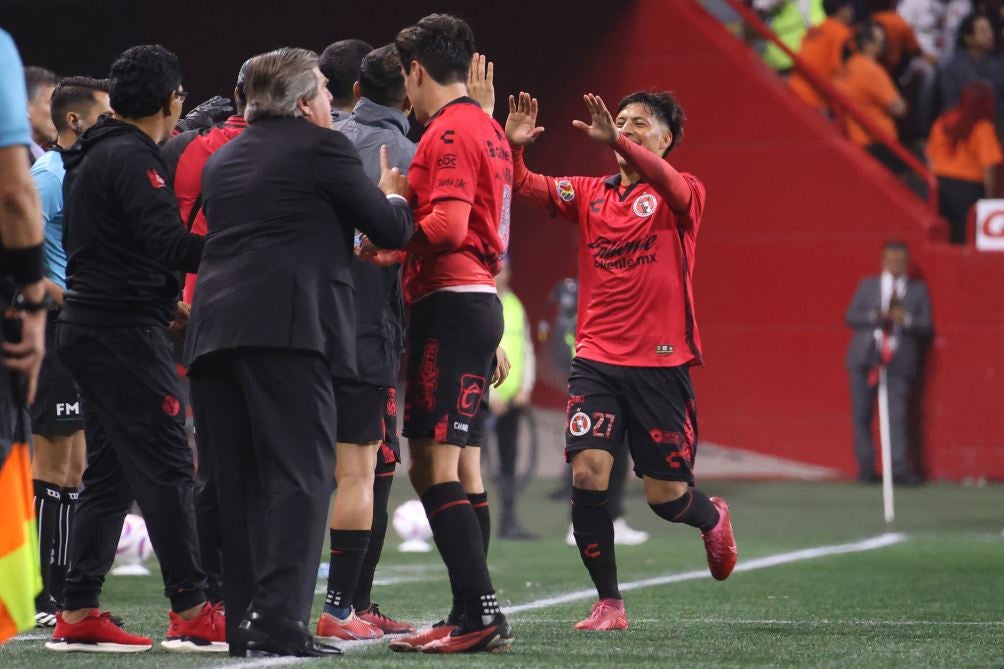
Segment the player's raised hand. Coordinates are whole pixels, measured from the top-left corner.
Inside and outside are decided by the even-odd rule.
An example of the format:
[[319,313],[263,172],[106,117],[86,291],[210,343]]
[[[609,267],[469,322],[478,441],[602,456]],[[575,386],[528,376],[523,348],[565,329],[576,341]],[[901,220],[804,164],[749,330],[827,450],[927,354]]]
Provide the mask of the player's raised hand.
[[482,54],[475,52],[472,57],[467,80],[468,95],[476,101],[489,116],[493,114],[495,102],[495,93],[493,80],[494,72],[494,65]]
[[406,198],[410,198],[410,190],[407,179],[400,171],[397,167],[391,167],[389,160],[388,147],[383,144],[380,149],[380,159],[381,175],[378,187],[387,195],[393,194],[400,195]]
[[620,136],[613,117],[600,97],[591,93],[583,96],[587,111],[591,117],[591,125],[579,120],[573,120],[573,126],[584,132],[591,138],[609,144],[614,144]]
[[506,121],[505,128],[506,136],[512,146],[522,146],[532,143],[540,134],[544,132],[544,128],[536,125],[538,110],[538,101],[528,93],[520,91],[518,100],[513,96],[509,95],[509,114]]

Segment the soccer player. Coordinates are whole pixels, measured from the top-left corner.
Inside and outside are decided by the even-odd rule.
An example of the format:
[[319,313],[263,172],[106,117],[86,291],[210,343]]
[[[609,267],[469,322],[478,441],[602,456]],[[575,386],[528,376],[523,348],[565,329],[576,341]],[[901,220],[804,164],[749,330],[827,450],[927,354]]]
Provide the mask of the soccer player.
[[705,187],[695,176],[677,171],[664,157],[683,138],[683,110],[670,93],[635,92],[618,104],[616,121],[597,95],[583,96],[592,122],[573,121],[573,125],[592,139],[608,144],[615,153],[620,172],[610,177],[547,177],[527,171],[522,150],[545,130],[536,125],[538,102],[523,92],[517,101],[510,95],[506,133],[513,148],[515,189],[537,206],[578,224],[581,232],[579,251],[580,283],[577,351],[570,373],[567,409],[566,456],[573,468],[572,517],[576,543],[600,597],[588,617],[575,626],[584,630],[625,630],[629,623],[617,582],[613,524],[606,508],[608,483],[615,452],[627,432],[636,473],[643,478],[647,501],[656,514],[671,522],[688,524],[702,531],[711,573],[718,581],[729,577],[737,557],[727,503],[694,488],[693,467],[697,444],[697,411],[688,368],[703,363],[694,311],[692,285],[697,236],[705,201]]
[[46,353],[39,378],[39,391],[32,409],[32,426],[34,449],[32,473],[44,589],[36,599],[36,624],[40,627],[52,627],[56,624],[55,611],[62,606],[62,591],[68,557],[69,536],[85,462],[83,420],[79,394],[72,376],[56,353],[55,328],[66,284],[66,255],[62,245],[63,229],[63,180],[65,172],[61,152],[74,144],[82,133],[111,112],[107,82],[86,77],[71,77],[60,81],[51,96],[52,120],[57,132],[56,147],[41,156],[31,168],[31,175],[40,198],[45,229],[44,261],[46,272],[46,290],[54,306],[48,314],[46,332]]
[[[336,477],[338,487],[332,507],[330,537],[331,554],[325,607],[317,625],[317,636],[326,639],[355,640],[416,631],[414,625],[388,618],[370,598],[376,566],[380,559],[388,523],[388,501],[400,452],[398,443],[396,386],[404,343],[404,311],[398,262],[379,267],[358,257],[352,261],[351,273],[355,289],[357,379],[337,379],[335,386],[335,402],[338,407]],[[350,116],[333,126],[354,144],[368,177],[376,184],[380,179],[380,150],[385,145],[390,163],[406,175],[417,147],[407,136],[411,106],[406,94],[400,63],[393,43],[367,53],[358,70],[357,80],[350,83],[361,95]],[[331,71],[343,71],[338,60],[321,58]]]
[[123,520],[135,498],[143,512],[162,570],[166,596],[171,600],[167,637],[161,644],[166,650],[182,652],[227,652],[222,612],[205,600],[206,581],[199,564],[193,504],[193,459],[184,431],[185,414],[167,326],[180,315],[176,271],[197,271],[204,240],[185,231],[157,144],[168,138],[179,117],[184,96],[178,57],[161,46],[145,45],[128,48],[113,63],[110,74],[110,101],[116,115],[99,121],[63,154],[65,168],[64,246],[67,254],[67,290],[57,329],[58,352],[78,384],[84,408],[88,461],[70,549],[70,562],[64,589],[64,611],[60,613],[48,649],[63,652],[137,652],[151,649],[152,639],[127,633],[97,608],[101,587],[114,558]]
[[[187,230],[194,234],[205,236],[207,231],[202,191],[202,174],[206,163],[214,152],[242,133],[247,127],[244,115],[245,106],[244,87],[245,71],[250,59],[241,66],[233,92],[236,114],[229,117],[222,123],[185,131],[171,138],[160,149],[173,185],[180,214]],[[207,578],[207,597],[212,604],[222,604],[224,596],[219,499],[210,467],[208,435],[196,433],[197,459],[195,510],[199,540],[201,564]],[[186,274],[182,295],[182,303],[192,305],[197,274]],[[184,123],[184,118],[176,127]]]
[[487,517],[483,531],[476,507],[461,481],[480,482],[480,474],[465,476],[464,447],[480,447],[486,408],[482,401],[493,373],[492,362],[502,334],[501,308],[493,281],[509,239],[512,163],[504,132],[469,95],[467,83],[475,42],[468,24],[452,16],[434,13],[400,32],[395,41],[404,72],[406,89],[418,121],[427,125],[408,174],[417,224],[404,271],[404,295],[410,310],[404,435],[409,438],[412,483],[425,506],[437,545],[464,609],[426,632],[391,642],[392,650],[444,653],[506,650],[512,643],[512,632],[497,603],[486,562]]

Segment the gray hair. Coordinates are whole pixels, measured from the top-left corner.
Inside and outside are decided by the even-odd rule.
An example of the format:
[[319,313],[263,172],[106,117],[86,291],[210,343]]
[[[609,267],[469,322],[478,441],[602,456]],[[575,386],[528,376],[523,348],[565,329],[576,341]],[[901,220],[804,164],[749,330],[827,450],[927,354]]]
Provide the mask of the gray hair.
[[301,48],[285,47],[252,57],[242,68],[244,76],[244,91],[247,103],[245,117],[249,123],[262,118],[279,117],[301,117],[302,113],[298,105],[301,99],[311,100],[317,94],[318,82],[313,69],[319,65],[319,57],[315,52]]

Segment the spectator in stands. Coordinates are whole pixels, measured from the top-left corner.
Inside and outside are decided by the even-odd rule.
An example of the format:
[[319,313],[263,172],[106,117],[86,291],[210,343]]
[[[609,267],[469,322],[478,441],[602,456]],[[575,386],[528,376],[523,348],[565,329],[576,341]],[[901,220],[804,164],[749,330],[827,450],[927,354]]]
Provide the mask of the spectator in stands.
[[510,374],[500,386],[489,395],[489,407],[496,417],[495,428],[497,439],[499,463],[498,488],[501,504],[501,519],[498,536],[504,539],[535,539],[535,535],[522,528],[517,518],[516,507],[518,492],[518,483],[516,479],[519,428],[522,416],[529,407],[530,397],[535,381],[535,357],[526,313],[522,303],[512,290],[510,285],[511,269],[510,262],[506,258],[500,272],[496,277],[496,284],[503,311],[504,331],[500,345],[507,353],[512,364]]
[[900,126],[900,133],[904,143],[926,139],[931,125],[937,77],[937,65],[925,57],[912,27],[896,10],[897,0],[870,0],[871,20],[883,29],[886,41],[885,49],[880,57],[880,62],[887,71],[908,103],[910,115]]
[[959,27],[964,18],[974,11],[972,0],[900,0],[897,11],[913,28],[925,57],[932,63],[938,63],[951,55]]
[[30,159],[32,163],[43,155],[48,148],[57,141],[57,132],[51,116],[51,98],[59,79],[57,75],[46,69],[35,66],[25,66],[24,71],[28,102],[27,106],[31,130]]
[[[839,71],[844,61],[853,34],[850,26],[854,19],[854,9],[851,0],[824,0],[823,8],[827,18],[817,26],[807,31],[802,41],[798,54],[803,61],[825,80],[832,81]],[[829,106],[808,80],[796,72],[789,80],[791,88],[812,107],[823,112]]]
[[932,170],[939,180],[939,212],[950,222],[950,238],[953,243],[965,243],[968,213],[977,200],[995,195],[995,175],[997,166],[1003,162],[1001,146],[994,128],[994,97],[989,85],[978,82],[967,85],[962,91],[960,103],[937,119],[932,129],[927,148],[927,156]]
[[960,26],[955,54],[943,64],[940,79],[943,109],[951,109],[959,104],[963,88],[970,83],[980,80],[991,86],[998,109],[1004,108],[1004,59],[999,55],[994,53],[995,45],[995,38],[991,22],[986,16],[972,14],[966,17]]
[[[857,110],[874,123],[882,132],[886,139],[897,140],[895,119],[904,117],[907,107],[886,70],[881,67],[878,60],[884,49],[885,39],[882,29],[875,23],[866,23],[859,28],[855,35],[855,51],[837,76],[836,85],[854,104]],[[849,139],[865,149],[892,171],[898,173],[905,171],[905,167],[899,159],[882,141],[848,117],[847,122]]]
[[921,49],[914,30],[899,13],[895,11],[896,0],[872,0],[870,4],[871,9],[870,20],[880,26],[884,31],[886,42],[886,47],[880,58],[880,62],[894,79],[899,78],[906,70],[913,58],[922,54]]
[[908,411],[910,395],[922,368],[924,347],[932,332],[932,312],[926,285],[922,279],[907,276],[909,258],[906,244],[900,241],[888,241],[883,248],[881,275],[868,277],[861,281],[845,316],[845,323],[854,331],[846,358],[846,364],[850,377],[855,453],[859,469],[858,481],[865,483],[877,482],[874,447],[872,440],[872,423],[880,371],[885,368],[890,422],[890,444],[893,478],[898,484],[917,485],[921,481],[911,470],[908,457]]
[[[809,29],[820,24],[826,17],[823,7],[823,0],[753,0],[753,6],[763,17],[780,40],[793,51],[797,52],[805,35]],[[780,73],[787,73],[792,69],[793,63],[786,53],[772,43],[768,42],[763,53],[764,62]]]

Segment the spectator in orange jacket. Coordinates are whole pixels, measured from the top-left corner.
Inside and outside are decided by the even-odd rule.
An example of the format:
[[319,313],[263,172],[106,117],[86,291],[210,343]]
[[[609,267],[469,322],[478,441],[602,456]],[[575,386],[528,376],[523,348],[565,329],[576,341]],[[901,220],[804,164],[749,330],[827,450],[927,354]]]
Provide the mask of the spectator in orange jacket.
[[940,213],[950,222],[950,238],[953,243],[964,243],[966,239],[966,225],[970,209],[977,200],[994,195],[996,167],[1003,162],[1001,146],[994,129],[994,92],[989,86],[981,82],[968,84],[963,90],[959,104],[943,114],[935,121],[927,146],[927,155],[931,169],[938,178]]
[[[798,52],[799,57],[817,74],[827,81],[832,81],[842,66],[852,35],[851,25],[854,19],[854,10],[851,0],[824,0],[823,7],[827,17],[822,23],[808,30],[803,39]],[[789,78],[789,84],[794,92],[815,109],[823,112],[829,106],[808,80],[796,72]]]
[[[903,117],[907,109],[904,101],[889,75],[877,61],[884,49],[885,41],[882,29],[875,23],[865,23],[855,34],[856,51],[849,59],[838,75],[836,85],[851,101],[860,112],[882,131],[883,138],[897,140],[895,119]],[[874,136],[862,126],[847,118],[848,138],[865,149],[895,173],[906,170],[899,159],[881,142],[882,138]]]

